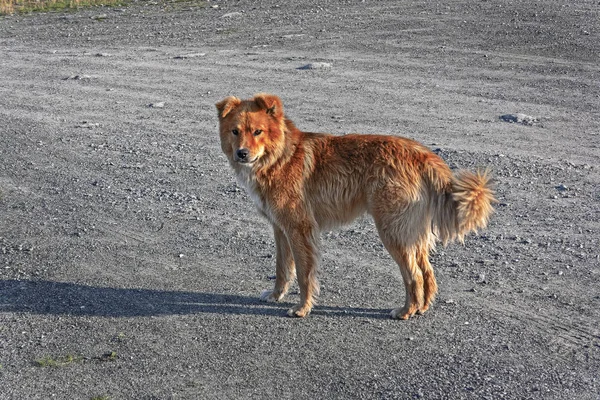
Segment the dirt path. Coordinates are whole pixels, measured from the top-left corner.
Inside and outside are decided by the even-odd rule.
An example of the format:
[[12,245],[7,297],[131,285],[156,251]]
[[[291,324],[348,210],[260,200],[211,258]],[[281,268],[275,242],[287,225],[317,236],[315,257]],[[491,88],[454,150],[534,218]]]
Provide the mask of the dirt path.
[[[432,2],[407,1],[303,2],[212,1],[159,4],[140,2],[123,9],[98,9],[0,18],[0,399],[90,399],[103,395],[111,399],[288,398],[485,398],[600,399],[600,85],[600,6],[597,1],[546,1],[543,6],[505,0]],[[456,168],[491,167],[495,174],[499,204],[489,229],[459,245],[440,248],[432,260],[440,287],[438,300],[428,315],[405,322],[388,320],[388,312],[404,297],[400,274],[378,240],[371,219],[365,218],[344,229],[324,234],[320,303],[307,320],[284,318],[289,303],[274,305],[258,302],[260,291],[273,285],[274,248],[271,230],[254,210],[251,201],[237,185],[218,144],[215,102],[230,94],[246,97],[261,91],[276,93],[283,98],[288,114],[302,130],[400,134],[424,142]],[[502,121],[499,116],[520,113],[536,118],[532,126]],[[296,287],[287,301],[297,301]],[[298,69],[312,63],[317,69]]]

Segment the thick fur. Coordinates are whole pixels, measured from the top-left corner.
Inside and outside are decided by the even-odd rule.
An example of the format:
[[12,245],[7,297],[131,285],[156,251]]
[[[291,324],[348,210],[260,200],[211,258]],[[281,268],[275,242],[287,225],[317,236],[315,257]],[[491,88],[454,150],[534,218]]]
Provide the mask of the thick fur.
[[320,231],[347,223],[366,212],[373,216],[381,240],[400,268],[406,290],[405,306],[392,310],[392,318],[407,319],[416,313],[423,313],[431,306],[437,292],[437,284],[428,256],[437,238],[445,244],[453,240],[462,241],[467,232],[486,227],[492,211],[493,193],[490,187],[488,172],[474,173],[463,171],[454,174],[440,157],[413,140],[391,136],[353,134],[342,136],[302,132],[285,116],[281,100],[275,95],[257,94],[253,99],[245,100],[229,97],[216,104],[219,114],[221,146],[239,181],[247,190],[261,214],[272,223],[276,246],[276,277],[274,289],[263,292],[261,299],[268,301],[279,301],[284,297],[295,275],[300,289],[300,303],[287,312],[290,316],[303,317],[309,314],[318,294],[317,269]]

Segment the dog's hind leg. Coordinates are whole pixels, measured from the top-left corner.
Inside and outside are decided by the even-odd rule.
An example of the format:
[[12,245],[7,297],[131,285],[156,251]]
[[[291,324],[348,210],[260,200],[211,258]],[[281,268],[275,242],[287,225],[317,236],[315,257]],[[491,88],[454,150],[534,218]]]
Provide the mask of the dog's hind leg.
[[288,240],[283,231],[278,226],[274,225],[273,226],[276,248],[276,276],[275,285],[273,290],[264,290],[260,297],[262,301],[273,302],[280,301],[286,294],[293,279],[295,274],[295,264],[289,244]]
[[435,298],[438,289],[436,280],[433,269],[429,261],[429,251],[431,246],[430,243],[421,243],[418,247],[416,253],[416,261],[423,275],[424,291],[424,300],[422,306],[416,311],[420,314],[422,314],[428,310]]
[[424,291],[423,276],[421,270],[418,265],[416,259],[416,252],[414,248],[409,248],[398,246],[385,245],[389,252],[400,268],[406,292],[405,302],[404,307],[394,309],[390,314],[392,318],[405,320],[409,318],[422,308],[424,299]]
[[376,196],[376,200],[373,204],[370,211],[373,216],[380,237],[384,245],[399,267],[401,272],[406,292],[404,307],[394,309],[391,313],[391,317],[395,319],[408,319],[424,306],[424,276],[417,260],[417,251],[426,231],[424,214],[424,204],[402,200],[402,194],[393,188],[387,188]]

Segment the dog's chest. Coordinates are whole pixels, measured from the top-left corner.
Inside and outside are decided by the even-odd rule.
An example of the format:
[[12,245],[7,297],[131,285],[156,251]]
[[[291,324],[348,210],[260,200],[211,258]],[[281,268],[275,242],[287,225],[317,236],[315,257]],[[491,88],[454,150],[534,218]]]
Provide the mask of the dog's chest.
[[238,183],[246,189],[246,191],[253,201],[258,209],[270,220],[273,220],[272,214],[270,208],[261,195],[256,180],[251,172],[246,170],[238,171],[236,175]]

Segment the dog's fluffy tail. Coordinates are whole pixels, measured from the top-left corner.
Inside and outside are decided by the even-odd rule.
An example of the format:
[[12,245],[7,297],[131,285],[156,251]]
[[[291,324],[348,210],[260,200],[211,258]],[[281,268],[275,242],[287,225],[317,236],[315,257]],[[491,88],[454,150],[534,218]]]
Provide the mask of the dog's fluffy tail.
[[452,176],[451,190],[444,193],[438,193],[438,201],[434,216],[434,223],[438,237],[444,244],[456,239],[462,243],[466,234],[470,232],[485,228],[493,211],[492,203],[496,202],[490,182],[490,175],[489,170],[474,172],[460,171]]

